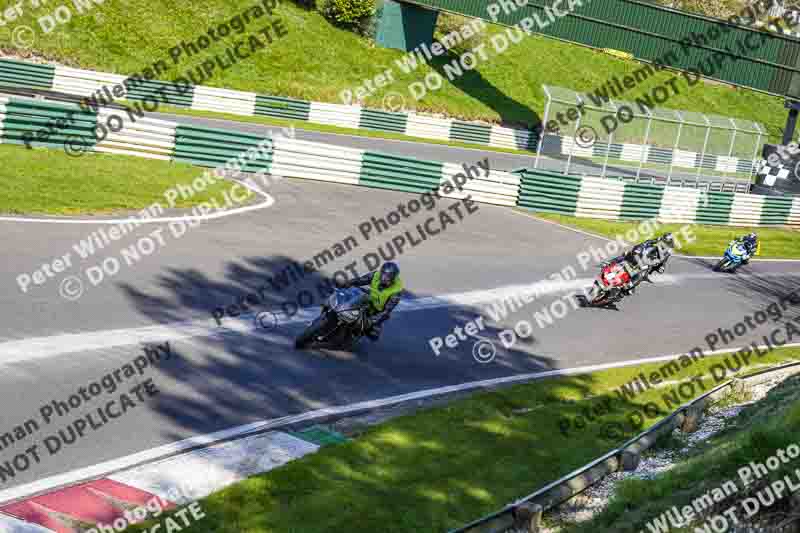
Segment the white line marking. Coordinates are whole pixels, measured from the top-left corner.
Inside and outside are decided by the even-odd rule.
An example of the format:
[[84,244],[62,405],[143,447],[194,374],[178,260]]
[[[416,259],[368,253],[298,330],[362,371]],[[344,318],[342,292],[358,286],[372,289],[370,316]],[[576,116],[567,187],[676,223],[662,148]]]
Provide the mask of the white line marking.
[[[224,318],[221,327],[212,318],[175,322],[167,324],[109,330],[104,330],[31,338],[0,343],[0,367],[19,362],[48,358],[70,353],[105,349],[144,343],[157,343],[203,337],[217,338],[230,333],[253,334],[282,345],[287,345],[286,334],[266,331],[257,326],[254,321],[255,315],[247,314],[234,319]],[[397,308],[397,312],[409,312],[447,307],[464,306],[476,307],[510,297],[533,293],[545,295],[578,290],[591,285],[595,277],[563,281],[553,281],[543,280],[532,284],[508,286],[485,290],[480,290],[427,297],[404,301]],[[691,280],[720,279],[720,274],[706,272],[693,274],[661,275],[656,283],[672,285]],[[285,320],[279,312],[280,326],[309,322],[319,314],[320,307],[310,307]],[[782,273],[738,274],[736,279],[780,277],[800,277],[800,273]]]
[[[533,381],[553,377],[585,374],[598,371],[677,359],[685,353],[657,356],[556,370],[521,374],[430,389],[378,399],[313,410],[305,413],[264,420],[186,439],[80,469],[42,479],[37,481],[0,491],[0,504],[93,478],[101,477],[173,455],[198,446],[207,446],[249,434],[314,420],[330,416],[341,416],[355,412],[379,408],[406,402],[454,393],[524,381]],[[707,352],[706,356],[738,352],[740,348]],[[783,347],[798,347],[800,343],[791,343]]]
[[160,223],[177,221],[200,220],[210,220],[224,217],[246,212],[268,208],[275,203],[275,199],[270,195],[241,181],[235,181],[253,192],[265,198],[265,202],[250,206],[239,207],[221,212],[204,215],[189,215],[173,217],[147,218],[140,218],[136,217],[119,219],[66,219],[44,218],[14,217],[0,216],[0,222],[26,222],[60,224],[119,224],[132,223],[139,224]]

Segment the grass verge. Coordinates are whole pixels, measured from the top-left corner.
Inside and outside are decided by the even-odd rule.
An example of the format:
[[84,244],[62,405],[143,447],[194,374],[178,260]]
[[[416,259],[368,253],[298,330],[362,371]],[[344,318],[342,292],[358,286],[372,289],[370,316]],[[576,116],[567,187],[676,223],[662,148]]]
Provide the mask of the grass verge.
[[[490,24],[479,38],[466,41],[446,54],[405,73],[395,62],[405,53],[375,46],[372,42],[331,25],[315,10],[303,10],[286,1],[276,9],[289,34],[225,70],[218,69],[203,85],[342,104],[341,91],[353,91],[391,68],[393,82],[370,93],[363,102],[369,107],[382,110],[384,97],[393,92],[403,93],[408,108],[445,114],[455,118],[533,126],[542,120],[546,98],[541,84],[555,84],[579,91],[594,90],[615,77],[621,79],[643,67],[639,62],[621,59],[599,51],[535,35],[527,37],[498,56],[488,39],[505,28]],[[246,0],[197,0],[188,5],[177,2],[155,4],[146,0],[129,0],[124,3],[103,3],[44,34],[36,19],[53,11],[49,3],[38,9],[26,5],[22,17],[0,29],[0,42],[13,44],[12,31],[21,24],[36,29],[32,51],[74,67],[128,75],[141,72],[158,60],[167,65],[157,78],[170,81],[219,54],[224,56],[226,48],[265,27],[263,18],[251,22],[242,34],[234,32],[191,57],[184,55],[174,62],[168,51],[182,42],[193,43],[202,35],[258,3]],[[771,139],[779,139],[785,116],[782,99],[714,83],[698,83],[690,87],[682,76],[677,76],[677,91],[664,105],[676,109],[710,113],[765,123]],[[449,80],[443,67],[481,43],[487,43],[489,58],[461,77]],[[666,84],[676,74],[668,71],[656,72],[622,97],[630,102]],[[408,85],[442,73],[443,88],[428,92],[418,101],[411,96]],[[459,28],[461,19],[443,16],[439,34]],[[633,142],[645,132],[640,127],[625,142]],[[727,141],[713,139],[716,149],[728,149]],[[12,48],[7,48],[24,56],[29,52]],[[695,135],[686,131],[683,138]]]
[[[96,214],[127,210],[140,210],[157,202],[166,207],[165,191],[179,184],[190,186],[193,180],[202,174],[203,169],[187,164],[147,159],[131,156],[88,153],[81,157],[70,157],[61,150],[49,149],[26,149],[12,145],[0,145],[0,181],[4,182],[0,195],[0,212],[14,214],[38,214],[61,215]],[[186,208],[215,200],[221,205],[225,204],[223,193],[231,190],[232,184],[227,180],[218,182],[186,199],[178,195],[174,208]]]
[[[755,258],[773,258],[800,259],[800,234],[796,228],[739,227],[704,225],[691,225],[696,241],[685,245],[678,251],[682,254],[698,256],[722,256],[729,242],[734,238],[752,232],[756,232],[761,242],[760,254]],[[596,234],[612,238],[624,234],[638,225],[640,221],[614,221],[576,217],[554,214],[518,210],[521,212]],[[658,232],[673,232],[680,241],[679,230],[685,225],[679,224],[661,224]]]
[[[577,419],[603,401],[599,396],[631,380],[641,372],[663,371],[664,362],[541,381],[477,394],[444,406],[428,409],[366,429],[355,440],[327,447],[282,467],[236,484],[199,501],[207,517],[183,530],[192,532],[239,533],[293,532],[318,533],[334,531],[371,532],[447,531],[491,512],[609,451],[639,430],[631,426],[612,439],[605,427],[609,422],[622,425],[649,402],[657,403],[663,416],[668,411],[663,395],[677,390],[675,384],[663,389],[651,389],[634,398],[615,400],[611,412],[580,430],[571,428],[561,433],[560,426],[569,417],[577,428]],[[708,370],[722,358],[709,356],[671,374],[670,381],[699,376],[708,391],[717,383]],[[778,349],[750,362],[746,368],[800,359],[800,349]],[[127,532],[147,532],[153,521],[130,527]],[[642,420],[641,428],[649,426],[661,417]],[[703,393],[698,383],[693,397]]]
[[[729,495],[711,505],[704,501],[703,506],[709,505],[701,517],[686,525],[698,527],[669,527],[670,532],[685,533],[703,530],[704,521],[734,507],[734,518],[724,515],[732,527],[735,520],[746,522],[765,519],[773,528],[757,529],[763,531],[778,531],[775,525],[794,510],[794,522],[798,520],[796,506],[793,510],[785,493],[775,503],[769,504],[769,495],[762,494],[764,500],[756,500],[760,509],[749,520],[746,514],[756,508],[751,500],[747,509],[741,503],[746,498],[753,498],[769,484],[786,476],[796,483],[800,459],[791,460],[758,481],[745,485],[736,471],[754,462],[763,463],[779,450],[800,442],[800,376],[794,376],[787,379],[768,393],[767,397],[744,409],[731,424],[721,432],[699,444],[674,469],[651,480],[627,479],[618,486],[614,497],[606,509],[592,520],[567,529],[564,533],[634,533],[640,531],[659,531],[654,524],[661,514],[675,505],[680,510],[729,481],[736,483],[736,492],[728,488]],[[653,521],[650,528],[646,524]]]

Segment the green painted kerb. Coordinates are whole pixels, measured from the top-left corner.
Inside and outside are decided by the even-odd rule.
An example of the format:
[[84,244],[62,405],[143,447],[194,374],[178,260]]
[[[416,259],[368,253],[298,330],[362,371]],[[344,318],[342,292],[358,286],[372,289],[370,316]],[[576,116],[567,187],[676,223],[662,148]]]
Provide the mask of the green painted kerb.
[[438,11],[432,11],[410,4],[405,4],[389,0],[378,2],[376,17],[376,33],[375,40],[378,45],[387,48],[393,48],[408,51],[415,49],[423,43],[431,44],[438,16]]

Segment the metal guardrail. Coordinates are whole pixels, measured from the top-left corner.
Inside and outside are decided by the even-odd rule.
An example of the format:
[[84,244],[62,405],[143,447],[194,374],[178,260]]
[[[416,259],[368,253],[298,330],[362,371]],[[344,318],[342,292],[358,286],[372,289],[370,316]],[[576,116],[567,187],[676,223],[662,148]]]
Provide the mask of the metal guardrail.
[[513,528],[517,528],[532,532],[537,530],[537,525],[542,513],[568,500],[599,481],[609,474],[621,470],[635,470],[641,453],[653,445],[660,436],[671,432],[677,427],[681,427],[688,420],[695,422],[702,416],[702,410],[710,399],[721,396],[721,392],[737,383],[755,379],[761,376],[795,367],[794,373],[800,372],[800,361],[774,367],[735,377],[707,392],[695,399],[685,403],[669,415],[641,433],[600,457],[506,506],[502,509],[459,528],[448,533],[503,533]]
[[699,189],[709,192],[726,192],[747,194],[751,192],[752,183],[744,180],[704,180],[681,178],[666,178],[654,176],[607,176],[608,179],[616,179],[629,183],[644,184],[648,185],[677,187]]

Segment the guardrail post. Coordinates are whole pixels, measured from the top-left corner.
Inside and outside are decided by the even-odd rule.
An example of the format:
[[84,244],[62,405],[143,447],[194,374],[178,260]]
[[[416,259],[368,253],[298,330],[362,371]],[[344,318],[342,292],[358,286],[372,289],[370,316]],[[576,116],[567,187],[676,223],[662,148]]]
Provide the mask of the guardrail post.
[[735,395],[741,395],[746,393],[750,389],[744,379],[739,378],[735,377],[732,380],[730,387],[730,394]]
[[684,421],[684,417],[683,413],[678,413],[668,422],[661,427],[645,435],[636,442],[621,451],[619,458],[620,470],[627,471],[633,471],[637,469],[641,459],[641,453],[648,449],[657,441],[659,437],[671,433],[677,427],[681,427]]
[[536,533],[540,532],[543,509],[539,504],[526,503],[513,508],[514,526],[514,530],[528,533]]
[[699,427],[699,425],[704,415],[705,401],[700,401],[687,408],[684,412],[684,418],[680,428],[681,432],[686,433],[694,433]]

